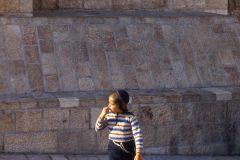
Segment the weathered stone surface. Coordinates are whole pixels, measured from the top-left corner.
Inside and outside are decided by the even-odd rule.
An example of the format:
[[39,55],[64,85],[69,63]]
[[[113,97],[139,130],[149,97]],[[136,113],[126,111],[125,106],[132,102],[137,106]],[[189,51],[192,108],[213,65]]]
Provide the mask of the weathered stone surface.
[[87,130],[82,130],[78,132],[77,131],[73,132],[73,131],[64,132],[60,132],[58,135],[58,151],[64,153],[62,152],[82,153],[86,152],[91,153],[95,151],[96,151],[96,134],[94,130],[93,130],[85,129]]
[[56,71],[55,58],[53,54],[42,54],[41,56],[41,60],[43,73],[44,75],[55,74],[56,74],[57,70]]
[[159,104],[157,105],[141,105],[141,107],[139,109],[139,119],[140,123],[145,124],[153,124],[151,123],[162,125],[169,123],[173,120],[172,115],[173,117],[171,109],[171,104]]
[[0,135],[0,152],[3,152],[3,148],[4,144],[3,146],[4,142],[3,135]]
[[53,42],[52,40],[40,40],[40,49],[42,53],[53,53],[54,49]]
[[49,155],[41,155],[31,154],[33,155],[30,154],[26,156],[28,157],[27,158],[30,160],[50,160],[50,159]]
[[22,33],[23,43],[26,45],[36,45],[37,43],[36,35],[36,31],[35,27],[30,27],[26,26],[28,27],[22,27]]
[[72,1],[64,0],[60,0],[59,2],[59,6],[62,8],[82,8],[83,2],[83,0],[70,0]]
[[25,133],[13,134],[9,134],[5,135],[4,140],[4,147],[6,152],[43,152],[41,153],[48,152],[56,152],[57,150],[57,136],[55,132],[40,132],[38,133]]
[[21,99],[20,103],[20,107],[21,109],[32,108],[36,108],[37,106],[37,101],[35,99],[29,98],[30,99],[26,98],[25,99]]
[[43,127],[42,111],[27,111],[25,112],[17,112],[16,115],[16,130],[19,131],[27,132],[32,131],[41,131]]
[[52,155],[50,156],[52,160],[67,160],[67,158],[63,155]]
[[67,107],[65,108],[70,107],[78,107],[79,105],[79,99],[76,97],[71,97],[67,98],[58,98],[58,99],[60,103],[60,107]]
[[15,115],[12,113],[8,113],[0,112],[0,132],[11,132],[15,131],[15,122],[14,118],[15,120]]
[[44,129],[51,130],[58,130],[65,129],[69,127],[69,110],[67,109],[48,109],[43,111],[43,125]]
[[59,80],[57,75],[53,74],[54,75],[46,75],[45,77],[47,89],[47,91],[51,92],[55,92],[59,90]]
[[46,9],[56,9],[58,4],[57,5],[57,0],[41,0],[43,1],[39,1],[39,7]]
[[3,110],[11,110],[18,109],[20,105],[20,103],[16,101],[1,101],[0,104],[0,109]]
[[8,0],[10,1],[5,1],[5,5],[7,13],[8,12],[18,12],[19,10],[19,1],[17,0]]
[[95,128],[96,120],[97,122],[98,117],[100,114],[102,110],[102,108],[91,108],[90,112],[91,116],[90,114],[91,119],[90,128]]
[[219,100],[231,100],[232,98],[232,93],[228,91],[226,91],[216,88],[206,88],[207,91],[211,91],[211,92],[216,94],[216,99]]
[[94,81],[96,89],[111,89],[112,87],[111,80],[109,74],[108,68],[103,66],[95,66],[97,67],[93,67],[93,73]]
[[25,0],[20,0],[19,3],[20,12],[27,13],[25,12],[32,13],[33,11],[33,1]]
[[93,78],[80,78],[79,81],[79,86],[80,90],[85,91],[94,90],[95,88],[94,83],[92,79]]
[[71,109],[70,112],[70,128],[78,129],[80,128],[84,128],[89,129],[90,127],[90,116],[89,109],[81,108],[77,108],[75,109]]
[[27,68],[29,83],[29,85],[31,89],[31,91],[43,91],[44,89],[43,82],[43,78],[42,73],[41,66],[37,64],[35,65],[29,64],[28,66],[27,64]]
[[39,40],[40,39],[51,39],[52,37],[52,33],[51,26],[49,25],[42,25],[37,27],[38,33]]
[[227,106],[222,103],[198,103],[194,106],[193,111],[193,117],[196,123],[197,122],[213,122],[217,123],[221,122],[226,118],[224,110],[225,110]]
[[25,155],[20,155],[22,154],[17,155],[13,155],[10,154],[6,155],[1,155],[0,158],[1,159],[15,160],[17,159],[18,160],[26,160],[26,159]]
[[96,137],[97,141],[97,147],[99,151],[100,152],[104,152],[104,154],[107,150],[108,146],[109,139],[108,141],[108,136],[109,132],[107,128],[105,128],[105,129],[98,132],[97,133],[97,139]]
[[228,1],[226,0],[222,0],[218,1],[214,0],[206,0],[206,8],[217,9],[227,9],[228,3]]
[[[7,25],[5,31],[7,36],[6,39],[6,44],[8,47],[6,48],[8,55],[9,58],[12,59],[18,59],[22,58],[23,55],[22,54],[21,37],[21,31],[19,26],[17,25]],[[8,2],[10,2],[9,0]]]
[[100,1],[96,0],[87,0],[87,1],[85,0],[84,3],[84,8],[93,9],[102,9],[111,8],[112,2],[111,0],[104,0]]
[[8,68],[8,64],[6,63],[1,63],[0,66],[0,92],[3,93],[3,94],[8,92],[9,90],[9,85],[10,87],[9,80],[9,76],[7,68]]
[[39,53],[38,51],[38,47],[34,46],[26,46],[25,48],[24,46],[25,54],[26,62],[29,63],[39,63],[40,61]]
[[37,107],[40,108],[51,108],[51,107],[55,108],[59,107],[60,103],[59,105],[59,100],[56,98],[41,98],[37,99]]

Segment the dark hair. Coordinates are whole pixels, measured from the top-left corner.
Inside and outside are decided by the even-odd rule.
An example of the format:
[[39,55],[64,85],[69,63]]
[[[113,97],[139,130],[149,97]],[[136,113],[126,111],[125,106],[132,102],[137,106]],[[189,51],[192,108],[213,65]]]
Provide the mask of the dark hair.
[[114,98],[114,102],[117,104],[118,104],[119,107],[122,112],[124,113],[128,112],[127,103],[128,105],[129,99],[129,95],[127,91],[123,90],[117,90],[113,92],[110,96],[112,96]]

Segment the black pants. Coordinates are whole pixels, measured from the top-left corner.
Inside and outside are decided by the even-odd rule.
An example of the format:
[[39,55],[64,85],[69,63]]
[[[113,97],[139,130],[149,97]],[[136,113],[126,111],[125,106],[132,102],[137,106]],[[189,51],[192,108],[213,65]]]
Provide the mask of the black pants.
[[[122,142],[122,143],[124,147],[129,153],[128,153],[122,149],[122,148],[115,144],[114,144],[112,140],[109,140],[108,146],[109,160],[134,160],[135,154],[135,144],[134,140],[126,142]],[[119,141],[118,144],[120,144]]]

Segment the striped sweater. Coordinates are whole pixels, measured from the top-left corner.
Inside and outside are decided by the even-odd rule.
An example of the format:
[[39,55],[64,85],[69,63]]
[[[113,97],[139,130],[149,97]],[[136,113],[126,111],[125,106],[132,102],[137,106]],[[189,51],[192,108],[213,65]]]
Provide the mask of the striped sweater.
[[117,114],[110,112],[105,116],[104,120],[98,119],[96,122],[95,129],[97,132],[107,127],[109,130],[109,139],[115,141],[120,142],[124,142],[134,140],[135,142],[136,148],[136,152],[141,152],[143,147],[143,139],[142,132],[140,128],[139,123],[135,115],[134,115],[130,112],[122,114]]

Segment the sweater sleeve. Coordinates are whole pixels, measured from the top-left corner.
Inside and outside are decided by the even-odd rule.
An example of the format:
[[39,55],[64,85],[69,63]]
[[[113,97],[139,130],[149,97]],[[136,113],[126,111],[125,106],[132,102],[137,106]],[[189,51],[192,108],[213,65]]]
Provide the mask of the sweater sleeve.
[[132,128],[132,132],[133,134],[136,147],[136,152],[142,152],[143,146],[143,135],[141,130],[140,127],[139,123],[136,117],[137,116],[133,116],[130,121]]
[[106,128],[107,124],[107,122],[106,118],[102,120],[99,118],[98,118],[95,125],[95,131],[97,132]]

